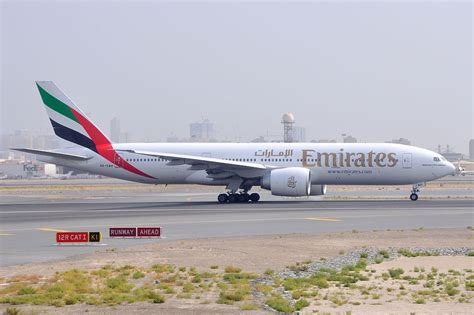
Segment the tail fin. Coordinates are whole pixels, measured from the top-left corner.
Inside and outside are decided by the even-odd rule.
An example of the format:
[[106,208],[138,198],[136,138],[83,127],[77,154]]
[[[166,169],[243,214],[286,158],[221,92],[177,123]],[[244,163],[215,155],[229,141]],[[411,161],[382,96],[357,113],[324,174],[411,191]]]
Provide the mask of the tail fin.
[[105,147],[110,148],[111,142],[87,117],[52,81],[37,81],[36,83],[53,127],[55,134],[61,138],[92,150],[98,153]]
[[54,129],[56,135],[66,140],[90,149],[117,166],[123,168],[129,172],[149,178],[154,178],[133,166],[120,156],[114,149],[110,141],[62,91],[51,81],[37,81],[36,83]]

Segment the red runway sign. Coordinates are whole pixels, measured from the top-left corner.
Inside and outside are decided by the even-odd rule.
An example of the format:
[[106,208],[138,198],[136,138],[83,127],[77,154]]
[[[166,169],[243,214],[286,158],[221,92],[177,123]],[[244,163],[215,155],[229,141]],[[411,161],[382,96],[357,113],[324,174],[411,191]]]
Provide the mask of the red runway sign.
[[67,243],[84,242],[88,242],[88,232],[57,232],[56,235],[56,242],[61,243]]
[[137,235],[137,230],[134,226],[133,228],[109,228],[109,236],[112,237],[136,237]]
[[140,237],[160,237],[161,235],[161,228],[159,227],[138,227],[137,230],[137,236]]

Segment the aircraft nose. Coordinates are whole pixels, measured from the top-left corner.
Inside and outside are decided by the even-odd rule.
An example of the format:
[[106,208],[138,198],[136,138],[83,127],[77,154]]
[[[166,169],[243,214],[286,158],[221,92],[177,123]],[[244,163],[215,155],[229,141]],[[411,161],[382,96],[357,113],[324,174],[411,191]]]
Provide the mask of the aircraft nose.
[[448,175],[455,175],[456,173],[456,168],[451,162],[447,162],[447,165],[449,169],[449,171]]

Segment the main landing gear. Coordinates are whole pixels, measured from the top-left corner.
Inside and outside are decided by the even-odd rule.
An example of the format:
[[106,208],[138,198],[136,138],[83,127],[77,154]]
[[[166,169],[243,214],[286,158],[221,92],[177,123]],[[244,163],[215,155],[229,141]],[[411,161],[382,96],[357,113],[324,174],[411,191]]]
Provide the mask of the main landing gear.
[[259,193],[255,193],[249,194],[245,192],[244,192],[242,193],[233,193],[219,194],[217,199],[219,203],[246,203],[250,202],[254,203],[259,201],[260,197]]
[[418,194],[420,191],[420,187],[423,187],[424,185],[424,183],[418,183],[420,184],[415,184],[412,186],[412,190],[410,196],[410,200],[415,201],[419,200],[418,199]]

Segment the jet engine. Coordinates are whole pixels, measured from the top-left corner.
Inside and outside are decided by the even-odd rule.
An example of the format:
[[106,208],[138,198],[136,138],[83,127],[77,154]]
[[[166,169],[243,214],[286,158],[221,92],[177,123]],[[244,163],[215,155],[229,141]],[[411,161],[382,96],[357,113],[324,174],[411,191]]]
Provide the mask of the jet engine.
[[325,195],[326,194],[327,186],[325,185],[311,185],[311,188],[310,195],[315,196],[321,195]]
[[262,178],[261,183],[261,187],[271,191],[272,195],[287,196],[308,196],[311,192],[311,174],[309,169],[298,167],[290,167],[286,168],[278,169],[273,170]]

